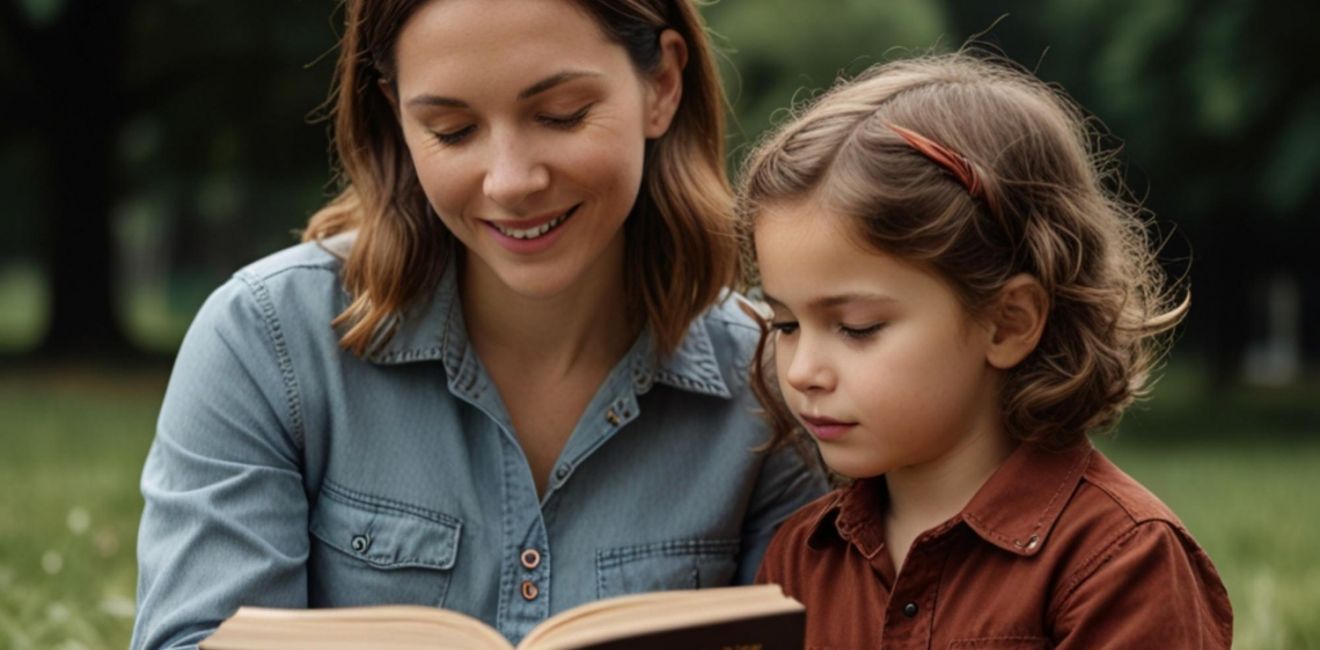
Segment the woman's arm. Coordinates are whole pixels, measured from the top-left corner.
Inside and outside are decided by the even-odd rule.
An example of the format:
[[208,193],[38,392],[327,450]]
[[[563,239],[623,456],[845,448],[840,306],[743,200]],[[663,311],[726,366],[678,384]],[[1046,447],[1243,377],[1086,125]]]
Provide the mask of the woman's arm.
[[154,440],[144,468],[141,485],[145,503],[138,539],[139,575],[136,618],[132,644],[133,649],[193,647],[241,604],[292,607],[306,606],[306,578],[308,505],[301,474],[301,423],[298,386],[284,346],[283,334],[265,287],[256,279],[238,276],[217,290],[200,310],[180,349],[163,403]]

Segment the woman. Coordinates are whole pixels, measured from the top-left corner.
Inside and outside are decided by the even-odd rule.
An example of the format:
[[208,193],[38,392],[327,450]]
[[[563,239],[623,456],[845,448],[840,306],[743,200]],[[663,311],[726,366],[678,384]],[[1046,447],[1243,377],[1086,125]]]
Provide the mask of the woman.
[[546,616],[592,599],[648,590],[701,587],[751,581],[769,537],[783,517],[824,491],[823,480],[793,452],[755,453],[766,438],[743,374],[759,333],[722,289],[733,277],[736,255],[723,162],[720,94],[710,52],[696,12],[688,1],[350,0],[338,69],[335,134],[346,190],[312,219],[302,244],[242,269],[203,306],[179,353],[144,472],[136,649],[193,645],[241,604],[288,607],[412,603],[446,607],[480,617],[515,642]]

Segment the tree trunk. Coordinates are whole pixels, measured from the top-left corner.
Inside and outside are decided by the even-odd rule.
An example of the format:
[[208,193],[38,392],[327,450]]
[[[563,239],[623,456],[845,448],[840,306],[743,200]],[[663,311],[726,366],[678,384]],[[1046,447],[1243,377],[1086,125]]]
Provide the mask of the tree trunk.
[[124,31],[129,3],[94,0],[69,0],[55,23],[39,29],[28,29],[28,70],[36,99],[38,130],[45,148],[45,170],[52,190],[45,206],[49,225],[45,242],[46,273],[52,298],[49,326],[38,349],[38,356],[59,358],[122,357],[133,351],[116,308],[111,214],[115,199],[114,182],[115,149],[126,109],[121,85],[124,60]]

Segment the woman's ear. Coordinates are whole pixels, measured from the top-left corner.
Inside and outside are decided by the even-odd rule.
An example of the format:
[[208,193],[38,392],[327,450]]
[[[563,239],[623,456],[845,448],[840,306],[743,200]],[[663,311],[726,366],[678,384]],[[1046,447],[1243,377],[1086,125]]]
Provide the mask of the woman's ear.
[[1038,280],[1030,275],[1023,273],[1011,277],[1001,289],[998,295],[987,311],[987,320],[991,330],[991,339],[986,354],[989,365],[1002,370],[1012,368],[1024,360],[1038,345],[1047,321],[1050,306],[1048,294]]
[[685,41],[677,31],[667,28],[661,33],[659,44],[661,53],[659,65],[651,74],[648,83],[644,130],[646,138],[651,139],[659,138],[668,130],[682,98],[683,86],[683,71],[686,65],[688,53]]

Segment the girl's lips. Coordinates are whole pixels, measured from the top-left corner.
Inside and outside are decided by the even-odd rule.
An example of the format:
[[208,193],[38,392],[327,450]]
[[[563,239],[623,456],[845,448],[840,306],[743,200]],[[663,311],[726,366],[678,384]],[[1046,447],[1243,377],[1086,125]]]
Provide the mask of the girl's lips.
[[800,419],[818,440],[825,441],[833,440],[842,437],[846,432],[857,424],[856,422],[845,422],[829,418],[808,416],[799,414]]

